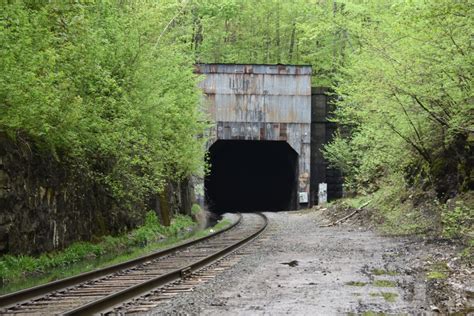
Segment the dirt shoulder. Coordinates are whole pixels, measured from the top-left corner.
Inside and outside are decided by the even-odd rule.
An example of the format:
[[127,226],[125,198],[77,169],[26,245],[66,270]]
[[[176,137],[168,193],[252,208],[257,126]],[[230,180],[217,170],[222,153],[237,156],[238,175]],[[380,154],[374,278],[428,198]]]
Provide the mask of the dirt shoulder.
[[[461,243],[452,240],[436,238],[428,234],[403,238],[391,236],[395,240],[404,240],[401,256],[405,257],[406,268],[416,279],[416,283],[423,284],[426,289],[425,294],[425,301],[433,313],[450,314],[457,313],[461,315],[474,313],[474,283],[472,263],[462,253],[465,248]],[[370,207],[357,209],[334,205],[328,208],[320,207],[313,208],[322,218],[323,226],[333,224],[342,218],[347,218],[347,214],[354,215],[340,223],[341,227],[357,227],[368,226],[375,231],[377,227],[374,223],[373,214]]]
[[[331,227],[319,227],[331,221],[322,211],[308,210],[297,212],[269,213],[270,226],[258,249],[245,256],[240,262],[211,281],[196,288],[194,292],[185,294],[163,305],[151,314],[232,315],[321,315],[379,313],[412,314],[446,312],[442,297],[433,300],[439,293],[432,293],[435,279],[426,280],[426,263],[429,258],[449,254],[450,245],[433,245],[424,241],[411,238],[389,238],[350,223]],[[461,296],[449,298],[454,305],[468,302]],[[468,282],[472,284],[472,274],[468,275]]]

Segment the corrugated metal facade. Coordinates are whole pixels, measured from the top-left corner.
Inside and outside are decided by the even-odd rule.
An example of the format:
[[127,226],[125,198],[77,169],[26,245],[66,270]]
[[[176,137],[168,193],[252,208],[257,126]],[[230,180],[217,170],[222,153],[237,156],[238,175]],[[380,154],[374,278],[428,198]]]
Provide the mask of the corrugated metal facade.
[[211,119],[217,123],[211,131],[209,147],[217,140],[259,140],[286,141],[296,152],[299,156],[299,183],[300,203],[309,193],[310,163],[311,111],[311,78],[312,70],[310,66],[276,65],[205,64],[197,64],[195,72],[206,75],[200,85],[204,92],[204,98],[203,102],[208,110]]

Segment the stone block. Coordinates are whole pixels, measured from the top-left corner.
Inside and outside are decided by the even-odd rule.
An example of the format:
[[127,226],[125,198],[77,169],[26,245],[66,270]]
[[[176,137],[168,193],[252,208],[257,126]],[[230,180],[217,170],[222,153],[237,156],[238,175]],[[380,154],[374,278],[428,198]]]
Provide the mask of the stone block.
[[3,188],[8,186],[9,182],[9,177],[5,170],[0,169],[0,188],[4,187]]

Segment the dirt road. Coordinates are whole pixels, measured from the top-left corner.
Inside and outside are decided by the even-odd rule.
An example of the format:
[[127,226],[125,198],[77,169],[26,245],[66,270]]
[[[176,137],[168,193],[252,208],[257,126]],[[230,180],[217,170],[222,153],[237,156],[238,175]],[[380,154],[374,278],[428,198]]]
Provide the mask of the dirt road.
[[426,250],[415,240],[383,237],[371,231],[353,226],[343,226],[323,228],[318,227],[324,220],[318,212],[301,212],[268,213],[271,225],[262,242],[259,251],[245,256],[240,262],[224,272],[208,283],[200,286],[193,292],[181,296],[160,307],[154,314],[245,315],[326,315],[375,313],[432,314],[439,308],[427,298],[427,283],[421,278],[419,268],[426,262]]

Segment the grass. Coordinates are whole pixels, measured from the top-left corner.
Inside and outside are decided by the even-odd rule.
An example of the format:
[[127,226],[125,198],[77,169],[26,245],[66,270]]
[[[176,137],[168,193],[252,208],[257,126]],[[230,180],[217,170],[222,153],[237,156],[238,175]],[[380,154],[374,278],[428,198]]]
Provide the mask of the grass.
[[442,226],[442,236],[451,239],[461,239],[466,247],[472,244],[474,235],[474,208],[471,206],[474,205],[474,192],[461,193],[448,203],[442,206],[442,212],[441,216]]
[[367,283],[359,281],[350,281],[345,284],[351,286],[356,286],[361,287],[366,285]]
[[199,238],[230,225],[230,221],[222,220],[215,227],[195,232],[191,231],[195,225],[190,217],[180,215],[173,218],[172,223],[169,227],[162,226],[154,213],[149,212],[144,225],[127,234],[116,236],[105,236],[96,244],[88,242],[77,242],[62,251],[47,253],[37,257],[4,255],[0,259],[0,275],[1,285],[0,292],[4,293],[43,283],[114,264],[126,261],[172,245],[189,238]]
[[193,204],[191,208],[191,214],[195,216],[199,213],[201,212],[201,208],[200,205],[196,204]]
[[396,287],[396,282],[388,280],[375,280],[373,283],[374,286],[379,287]]
[[428,271],[426,275],[427,279],[446,279],[448,277],[446,273],[445,272],[435,271],[430,271],[429,273]]
[[8,280],[0,289],[0,295],[8,293],[60,279],[97,269],[127,261],[171,246],[193,236],[192,232],[184,234],[166,238],[156,242],[151,243],[143,247],[137,246],[126,249],[119,250],[113,253],[107,253],[100,256],[82,260],[66,265],[54,267],[49,270],[44,272],[30,273],[23,275],[18,278]]
[[392,271],[381,269],[374,268],[376,269],[372,269],[371,272],[374,275],[379,276],[384,275],[395,276],[399,274],[399,273],[395,271]]
[[474,265],[474,238],[470,237],[472,238],[468,241],[468,244],[459,254],[460,257],[463,262],[469,265]]
[[444,262],[438,262],[433,264],[429,267],[429,271],[426,272],[426,275],[427,279],[447,279],[449,274],[449,269],[446,263]]
[[398,295],[397,293],[385,292],[381,292],[382,297],[388,302],[395,302],[397,297],[398,297]]
[[347,198],[343,200],[343,204],[344,203],[352,208],[357,209],[358,209],[371,200],[371,196],[369,195],[361,195],[351,198]]
[[343,198],[330,202],[327,206],[342,208],[359,208],[367,202],[371,201],[367,207],[367,211],[363,214],[368,222],[375,224],[380,232],[386,235],[402,236],[411,235],[425,235],[432,237],[449,239],[463,246],[465,250],[460,255],[464,262],[472,264],[474,236],[474,191],[463,192],[445,202],[439,199],[433,188],[422,188],[418,186],[408,186],[401,173],[380,181],[378,191],[363,194],[350,198]]
[[383,297],[385,301],[393,303],[394,302],[395,302],[398,296],[398,294],[397,293],[387,292],[377,292],[375,293],[370,293],[371,296],[376,297]]
[[217,231],[219,231],[230,225],[231,223],[228,219],[224,219],[220,221],[217,224],[210,228],[196,232],[193,237],[198,238],[206,236],[213,233]]
[[351,316],[385,316],[386,314],[382,312],[366,311],[365,312],[359,313],[349,313],[346,315]]
[[425,214],[419,207],[415,207],[413,201],[415,198],[422,194],[422,192],[411,192],[401,185],[401,182],[382,184],[379,190],[370,194],[357,196],[352,198],[346,198],[335,201],[334,205],[343,207],[348,206],[355,208],[359,208],[368,201],[371,201],[367,208],[370,212],[370,219],[384,235],[404,235],[423,234],[432,229],[432,225],[433,217]]

